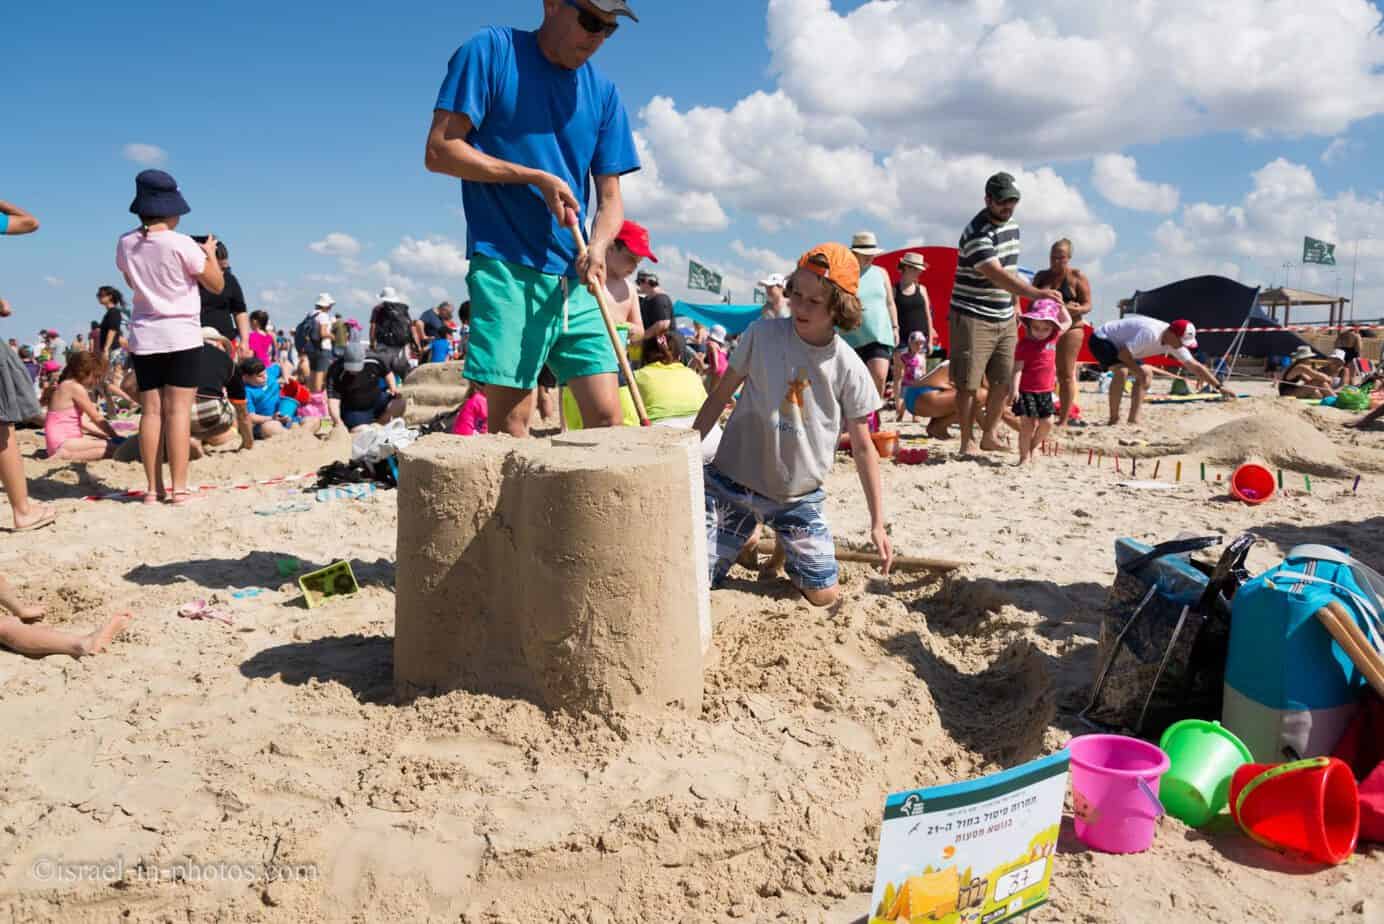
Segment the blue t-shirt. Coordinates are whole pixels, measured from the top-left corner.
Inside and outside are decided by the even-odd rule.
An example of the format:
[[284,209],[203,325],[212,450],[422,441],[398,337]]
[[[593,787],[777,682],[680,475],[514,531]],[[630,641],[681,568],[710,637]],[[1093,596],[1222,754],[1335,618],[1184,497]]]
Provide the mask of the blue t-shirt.
[[435,339],[430,345],[430,353],[429,362],[434,363],[441,363],[445,362],[451,357],[452,350],[450,341],[445,338]]
[[[496,158],[551,173],[565,181],[581,203],[583,224],[590,199],[592,176],[621,175],[638,170],[640,163],[627,113],[614,84],[588,63],[573,71],[554,65],[542,55],[534,32],[492,27],[474,36],[453,55],[434,108],[467,116],[475,129],[466,140],[479,151]],[[575,246],[568,231],[552,215],[539,191],[531,185],[462,182],[463,204],[467,219],[468,257],[480,254],[549,274],[574,276]]]
[[9,218],[9,214],[0,213],[0,235],[7,234],[8,230]]
[[267,378],[265,386],[256,387],[246,384],[245,393],[248,412],[258,415],[272,417],[276,412],[279,405],[281,386],[281,368],[275,364],[266,367]]

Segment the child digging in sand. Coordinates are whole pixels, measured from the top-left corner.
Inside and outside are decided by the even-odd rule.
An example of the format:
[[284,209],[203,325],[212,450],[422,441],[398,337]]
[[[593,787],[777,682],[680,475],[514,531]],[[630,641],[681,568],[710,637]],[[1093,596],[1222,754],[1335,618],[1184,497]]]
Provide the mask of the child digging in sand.
[[130,613],[121,613],[111,618],[101,627],[86,635],[77,635],[31,624],[43,618],[43,608],[24,605],[19,601],[7,579],[0,574],[0,608],[9,612],[8,617],[0,613],[0,647],[28,657],[40,657],[65,654],[75,658],[81,658],[102,652],[110,642],[124,630],[133,617]]
[[42,401],[47,410],[44,428],[48,458],[69,461],[94,461],[109,457],[122,439],[106,420],[90,397],[91,390],[98,388],[105,379],[105,359],[99,354],[87,351],[74,353],[65,368],[58,383],[45,391]]
[[1035,448],[1041,445],[1051,431],[1055,414],[1053,391],[1057,385],[1056,358],[1057,342],[1073,323],[1066,307],[1051,299],[1038,299],[1021,315],[1024,331],[1016,347],[1011,399],[1013,413],[1019,417],[1019,464],[1031,463],[1035,456]]
[[743,387],[713,463],[704,469],[711,585],[721,583],[761,521],[773,529],[785,548],[788,577],[811,605],[828,607],[839,598],[838,571],[832,534],[825,518],[822,485],[831,467],[844,416],[855,462],[871,516],[871,534],[887,575],[894,556],[885,525],[878,456],[869,433],[869,418],[883,403],[866,365],[836,333],[860,326],[862,311],[858,296],[859,262],[843,244],[823,244],[803,255],[788,287],[791,317],[756,321],[742,336],[725,372],[693,423],[704,440],[737,390]]

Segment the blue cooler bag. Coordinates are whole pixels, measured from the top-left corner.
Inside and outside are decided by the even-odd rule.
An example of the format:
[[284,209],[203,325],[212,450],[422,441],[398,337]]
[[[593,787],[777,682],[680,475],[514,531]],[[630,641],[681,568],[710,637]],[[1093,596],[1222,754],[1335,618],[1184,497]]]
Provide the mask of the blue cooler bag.
[[1334,601],[1345,607],[1377,650],[1384,650],[1380,620],[1384,578],[1338,549],[1306,544],[1291,550],[1283,563],[1245,584],[1234,598],[1222,720],[1251,750],[1257,763],[1274,763],[1331,754],[1348,726],[1366,681],[1316,617],[1317,610]]

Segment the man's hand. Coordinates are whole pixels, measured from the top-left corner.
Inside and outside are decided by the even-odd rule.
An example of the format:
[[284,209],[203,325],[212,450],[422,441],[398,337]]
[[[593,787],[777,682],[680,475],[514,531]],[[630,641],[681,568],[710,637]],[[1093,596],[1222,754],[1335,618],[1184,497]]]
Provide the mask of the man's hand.
[[1050,289],[1037,289],[1039,299],[1049,299],[1060,304],[1064,304],[1064,298],[1060,290]]
[[568,208],[578,214],[580,210],[579,204],[568,184],[560,178],[552,174],[541,172],[534,184],[543,196],[550,211],[559,222],[566,223]]
[[878,524],[872,528],[871,537],[882,560],[881,565],[882,573],[887,576],[890,572],[893,564],[894,554],[891,541],[884,525]]
[[11,306],[5,298],[0,298],[0,318],[11,316],[12,312]]
[[606,280],[606,257],[607,245],[603,242],[592,241],[585,254],[577,259],[576,267],[580,279],[595,296],[599,287],[604,287]]
[[1229,400],[1235,401],[1238,400],[1238,395],[1227,385],[1219,385],[1219,390],[1223,397]]

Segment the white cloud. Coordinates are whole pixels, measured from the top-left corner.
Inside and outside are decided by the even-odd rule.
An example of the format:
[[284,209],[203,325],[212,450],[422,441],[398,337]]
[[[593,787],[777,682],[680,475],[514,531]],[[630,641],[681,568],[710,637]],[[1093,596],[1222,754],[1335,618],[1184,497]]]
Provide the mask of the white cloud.
[[468,272],[469,264],[461,247],[455,243],[444,238],[415,239],[406,235],[390,254],[391,260],[404,268],[421,274],[434,276],[464,278]]
[[164,149],[155,145],[143,143],[131,143],[125,145],[122,150],[122,156],[128,160],[145,167],[157,167],[167,163],[168,155]]
[[730,249],[748,265],[756,279],[772,274],[787,274],[794,268],[795,260],[780,255],[769,249],[749,246],[737,239],[730,242]]
[[1176,210],[1180,198],[1178,188],[1169,184],[1157,184],[1140,178],[1136,160],[1132,157],[1116,154],[1105,154],[1093,158],[1092,183],[1100,194],[1109,202],[1130,210],[1168,214]]
[[652,230],[709,231],[723,230],[729,226],[730,220],[714,194],[706,192],[677,192],[665,185],[660,174],[657,160],[646,138],[636,131],[635,138],[642,164],[639,171],[622,179],[621,188],[627,217],[644,225]]
[[308,244],[308,250],[321,255],[342,258],[356,257],[362,250],[361,244],[351,235],[340,232],[331,232],[324,239]]
[[303,276],[304,280],[314,283],[328,285],[340,284],[345,282],[347,277],[341,274],[327,273],[310,273]]
[[448,293],[446,289],[440,286],[432,286],[428,288],[428,293],[431,298],[439,302],[448,298]]
[[1334,165],[1342,161],[1353,150],[1354,146],[1346,137],[1336,137],[1330,142],[1321,155],[1321,162],[1328,165]]
[[53,288],[59,288],[65,285],[65,281],[63,278],[50,275],[43,276],[43,281],[49,286]]

